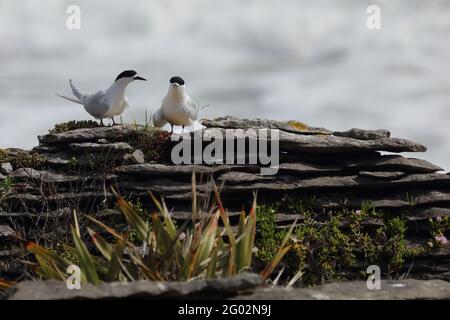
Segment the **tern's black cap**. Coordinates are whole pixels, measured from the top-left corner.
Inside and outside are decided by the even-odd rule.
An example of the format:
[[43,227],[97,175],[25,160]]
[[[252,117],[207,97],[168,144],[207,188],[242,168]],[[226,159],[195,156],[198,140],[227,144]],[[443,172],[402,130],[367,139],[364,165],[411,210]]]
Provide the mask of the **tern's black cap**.
[[133,70],[128,70],[121,72],[117,77],[115,80],[116,81],[122,78],[131,78],[137,75],[137,72]]
[[174,76],[176,77],[172,77],[170,80],[171,85],[172,84],[174,83],[178,83],[180,85],[184,85],[185,83],[185,82],[181,77],[177,76]]

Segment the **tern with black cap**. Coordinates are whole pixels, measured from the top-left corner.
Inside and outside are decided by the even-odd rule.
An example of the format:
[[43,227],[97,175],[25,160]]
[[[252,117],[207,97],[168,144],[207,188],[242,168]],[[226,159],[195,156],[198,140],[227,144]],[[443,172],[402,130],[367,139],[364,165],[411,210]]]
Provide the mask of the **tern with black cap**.
[[83,92],[75,86],[71,80],[69,80],[70,86],[75,97],[72,98],[57,94],[59,96],[70,101],[83,105],[86,111],[95,118],[100,120],[100,121],[103,126],[103,119],[108,118],[112,119],[114,125],[115,124],[114,117],[118,115],[122,114],[128,104],[126,95],[125,94],[125,90],[130,83],[136,80],[148,81],[144,78],[138,76],[136,71],[132,70],[126,70],[119,74],[112,85],[108,89],[96,92],[91,94]]
[[192,99],[186,92],[185,82],[180,76],[175,76],[170,79],[169,89],[167,94],[163,100],[161,107],[153,114],[153,124],[157,127],[161,127],[168,123],[171,125],[171,132],[173,132],[173,126],[182,126],[183,130],[185,126],[190,126],[198,117],[198,112],[200,108],[197,102]]

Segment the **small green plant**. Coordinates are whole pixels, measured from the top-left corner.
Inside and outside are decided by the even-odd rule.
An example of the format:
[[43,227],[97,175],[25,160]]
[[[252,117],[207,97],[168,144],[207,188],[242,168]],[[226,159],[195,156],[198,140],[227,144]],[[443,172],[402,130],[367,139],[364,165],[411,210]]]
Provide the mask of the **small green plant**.
[[170,157],[170,140],[171,134],[168,132],[155,127],[152,124],[152,116],[148,114],[147,110],[145,110],[144,117],[144,124],[138,124],[136,120],[133,120],[134,130],[135,128],[135,134],[129,137],[127,142],[136,149],[143,150],[145,161],[153,161],[162,162],[167,161]]
[[[122,198],[118,197],[117,204],[129,225],[125,232],[120,232],[91,217],[86,216],[95,225],[98,230],[87,228],[90,240],[88,244],[82,238],[76,215],[72,229],[73,245],[64,244],[64,254],[58,254],[51,250],[30,242],[26,242],[26,247],[36,257],[35,272],[43,278],[65,280],[67,276],[65,272],[67,267],[72,264],[77,264],[81,270],[81,282],[96,284],[112,281],[132,281],[141,279],[162,281],[187,280],[198,278],[212,278],[232,275],[251,269],[256,229],[256,199],[249,214],[241,213],[238,228],[235,232],[230,224],[228,215],[221,203],[216,189],[217,203],[217,210],[212,212],[209,218],[201,220],[193,219],[190,226],[186,224],[178,228],[173,221],[165,204],[151,195],[158,211],[143,218],[142,213]],[[287,234],[274,258],[261,273],[263,278],[268,278],[291,246],[287,243],[293,228]],[[219,220],[224,226],[223,231],[219,227]],[[132,239],[128,236],[132,232],[136,234]]]
[[9,162],[14,169],[21,168],[27,168],[40,169],[46,166],[47,162],[46,158],[37,152],[33,151],[28,151],[22,150],[11,152],[6,151],[1,149],[0,158],[0,163]]
[[54,134],[62,133],[77,129],[88,128],[93,128],[100,127],[100,125],[98,122],[90,120],[83,120],[81,121],[71,121],[59,124],[56,124],[54,128],[50,130],[49,129],[49,133]]
[[12,164],[14,168],[26,168],[41,169],[46,166],[47,162],[47,160],[45,157],[34,151],[30,151],[32,152],[20,152],[15,155],[11,160]]
[[275,228],[276,224],[275,219],[275,214],[278,208],[274,205],[270,205],[266,206],[262,205],[257,207],[257,220],[258,228],[257,247],[256,258],[266,263],[272,260],[276,254],[279,245],[286,236],[286,231],[277,231]]
[[0,194],[4,194],[9,192],[13,189],[14,185],[14,183],[13,179],[7,176],[1,183],[0,181]]
[[0,208],[2,208],[3,201],[4,201],[6,197],[10,194],[14,187],[14,183],[11,177],[4,177],[6,178],[2,181],[0,181]]
[[[301,283],[306,286],[347,279],[354,279],[365,274],[365,268],[370,264],[385,265],[390,273],[399,272],[407,258],[417,255],[421,252],[418,248],[414,249],[408,247],[405,239],[406,229],[406,221],[400,217],[391,217],[376,209],[371,202],[366,201],[362,203],[361,209],[355,210],[344,209],[335,211],[316,213],[308,206],[313,202],[303,199],[290,199],[286,206],[290,213],[299,214],[303,217],[295,228],[291,240],[292,249],[284,258],[286,269],[291,274],[300,270],[302,274],[300,278]],[[275,249],[286,232],[277,228],[275,221],[275,216],[277,205],[259,207],[258,216],[260,237],[257,238],[256,245],[258,249],[256,257],[265,262],[274,255]],[[375,218],[385,223],[375,229],[367,228],[365,222]]]
[[385,223],[385,227],[377,230],[379,236],[381,233],[382,237],[381,240],[384,241],[382,253],[389,263],[389,267],[395,271],[399,270],[404,263],[409,251],[405,240],[406,226],[405,220],[400,217],[394,217],[396,218],[388,219]]
[[361,205],[361,209],[360,210],[356,210],[355,212],[358,216],[358,212],[360,218],[372,216],[370,217],[381,217],[381,212],[377,211],[374,205],[373,206],[373,202],[364,200]]
[[170,143],[170,133],[150,126],[145,129],[138,129],[135,134],[129,137],[127,142],[134,148],[142,150],[146,161],[165,161],[169,159]]
[[406,202],[411,206],[415,206],[417,203],[417,199],[408,192],[407,191],[405,198],[406,196]]

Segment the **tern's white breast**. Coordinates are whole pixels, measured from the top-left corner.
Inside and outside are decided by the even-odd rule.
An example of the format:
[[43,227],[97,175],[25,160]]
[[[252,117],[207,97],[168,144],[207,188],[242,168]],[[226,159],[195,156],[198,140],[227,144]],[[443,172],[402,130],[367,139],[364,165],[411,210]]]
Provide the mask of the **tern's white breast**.
[[192,124],[192,122],[189,116],[188,108],[186,103],[186,99],[165,99],[163,103],[163,111],[164,117],[167,121],[173,125],[182,126],[188,126]]

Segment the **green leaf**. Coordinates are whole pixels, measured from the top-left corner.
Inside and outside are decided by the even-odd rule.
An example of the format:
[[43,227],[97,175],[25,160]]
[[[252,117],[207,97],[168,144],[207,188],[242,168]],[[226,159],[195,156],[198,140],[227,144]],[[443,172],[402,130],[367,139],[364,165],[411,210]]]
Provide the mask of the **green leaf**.
[[215,241],[216,234],[218,225],[218,219],[219,217],[217,213],[211,218],[210,224],[209,223],[204,235],[203,234],[194,259],[192,268],[195,269],[204,261],[208,258],[213,248]]
[[49,260],[54,262],[57,267],[61,270],[66,270],[66,269],[70,264],[67,260],[61,257],[55,253],[47,249],[42,247],[37,244],[31,242],[27,242],[25,246],[27,250],[33,253],[36,257],[40,257],[44,260]]
[[91,229],[87,227],[88,232],[90,235],[92,240],[96,247],[100,252],[108,261],[111,260],[111,254],[112,250],[111,245],[107,243],[105,239],[99,234],[95,232]]
[[107,281],[113,281],[117,280],[121,269],[121,265],[120,263],[125,247],[125,242],[121,240],[118,240],[113,249],[111,252],[111,257],[107,275]]
[[81,270],[86,276],[87,281],[92,284],[96,285],[100,284],[100,282],[93,258],[80,238],[75,228],[72,226],[72,234],[76,250],[77,250],[77,255],[80,260],[80,266],[79,266]]
[[278,251],[275,256],[272,260],[261,273],[262,278],[265,280],[267,279],[276,267],[280,262],[286,253],[290,250],[291,246],[292,245],[287,245],[287,243],[290,239],[294,228],[296,226],[297,220],[297,218],[291,226],[288,232],[283,240],[281,245]]
[[208,265],[207,272],[207,278],[210,279],[215,278],[217,272],[217,268],[218,256],[219,248],[217,245],[214,250],[210,261]]
[[148,225],[140,218],[138,214],[134,208],[122,198],[118,198],[117,202],[119,207],[124,215],[130,227],[136,232],[139,239],[143,241],[147,241],[149,230]]

